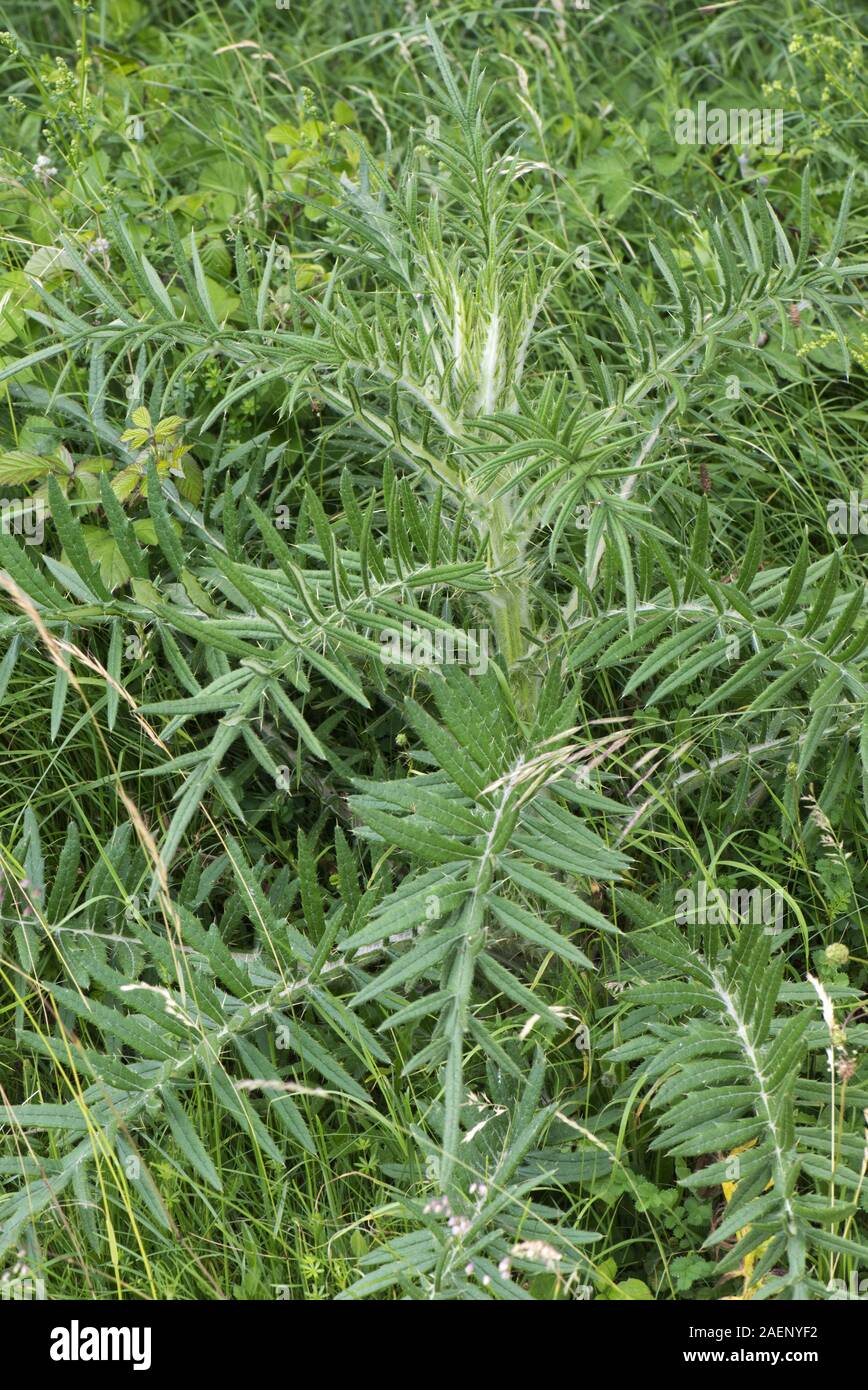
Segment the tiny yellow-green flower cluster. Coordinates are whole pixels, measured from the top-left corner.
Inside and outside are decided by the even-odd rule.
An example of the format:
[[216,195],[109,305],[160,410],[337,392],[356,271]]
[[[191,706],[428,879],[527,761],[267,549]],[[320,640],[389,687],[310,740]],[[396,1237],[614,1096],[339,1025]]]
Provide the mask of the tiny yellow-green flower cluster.
[[833,331],[829,331],[801,345],[797,351],[797,356],[801,358],[805,357],[812,352],[821,350],[829,346],[836,341],[838,335]]
[[792,56],[801,56],[809,67],[818,67],[827,72],[833,64],[837,74],[842,71],[842,60],[846,54],[846,61],[843,65],[844,72],[851,76],[860,70],[861,52],[858,46],[849,46],[834,35],[817,34],[809,41],[804,35],[796,33],[788,45],[788,53]]
[[763,84],[762,89],[763,95],[770,97],[779,95],[793,101],[799,101],[799,90],[794,86],[785,87],[783,83],[778,79],[773,82]]
[[864,370],[868,371],[868,337],[864,336],[857,343],[850,345],[851,356],[856,362]]

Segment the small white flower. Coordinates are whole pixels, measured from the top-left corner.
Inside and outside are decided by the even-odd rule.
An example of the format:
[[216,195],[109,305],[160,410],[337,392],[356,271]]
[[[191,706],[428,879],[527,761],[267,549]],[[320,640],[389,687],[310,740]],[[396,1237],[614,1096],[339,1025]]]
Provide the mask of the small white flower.
[[539,1240],[518,1242],[512,1249],[512,1255],[518,1256],[543,1263],[549,1271],[555,1271],[562,1257],[560,1252],[546,1242]]
[[33,174],[47,187],[50,179],[58,173],[57,167],[53,165],[49,157],[45,155],[39,155],[32,167]]
[[101,255],[106,269],[109,267],[109,260],[108,253],[110,249],[110,243],[106,237],[96,237],[85,246],[84,251],[85,260],[97,255]]
[[451,1210],[448,1198],[443,1197],[430,1199],[423,1209],[424,1214],[444,1215],[451,1215]]

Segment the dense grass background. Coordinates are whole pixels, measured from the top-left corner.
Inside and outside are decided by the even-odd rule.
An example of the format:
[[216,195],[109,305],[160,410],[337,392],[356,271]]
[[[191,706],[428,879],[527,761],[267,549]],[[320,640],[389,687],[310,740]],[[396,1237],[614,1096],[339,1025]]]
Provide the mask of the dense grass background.
[[[649,247],[662,242],[687,277],[715,262],[704,214],[766,197],[797,251],[804,171],[809,170],[812,258],[832,243],[849,175],[857,176],[842,259],[864,262],[864,46],[858,5],[664,4],[376,4],[95,2],[0,5],[2,28],[0,370],[49,344],[57,304],[105,328],[114,312],[57,249],[68,236],[102,284],[138,314],[143,296],[104,220],[114,211],[170,290],[181,329],[90,358],[75,350],[34,362],[0,382],[0,475],[9,498],[53,493],[19,459],[61,460],[75,525],[91,525],[85,549],[115,598],[128,598],[127,577],[99,541],[99,475],[125,466],[121,437],[135,405],[182,417],[173,439],[190,447],[179,479],[234,563],[275,570],[245,501],[292,522],[285,534],[303,565],[321,563],[309,488],[341,536],[349,523],[342,471],[349,468],[361,508],[376,497],[375,531],[387,555],[404,527],[386,515],[383,444],[347,431],[275,339],[266,385],[225,405],[239,364],[230,351],[184,339],[199,283],[180,283],[165,214],[190,256],[192,230],[213,308],[229,334],[243,332],[245,307],[234,248],[242,236],[258,283],[276,245],[261,305],[269,333],[309,334],[341,266],[340,180],[357,181],[365,148],[391,179],[419,142],[436,140],[427,13],[458,74],[480,55],[491,90],[486,119],[523,164],[509,191],[518,231],[511,264],[589,255],[555,281],[538,324],[524,385],[531,398],[553,377],[596,408],[603,395],[595,363],[629,382],[638,371],[612,325],[612,294],[629,281],[642,304],[667,315],[671,296]],[[60,931],[102,939],[104,966],[163,991],[173,984],[172,962],[148,963],[132,923],[159,923],[134,811],[162,843],[186,777],[105,681],[109,667],[177,758],[205,748],[219,726],[217,705],[188,717],[163,707],[223,673],[188,632],[167,651],[160,623],[135,604],[51,617],[50,632],[85,654],[70,681],[10,597],[0,626],[0,854],[4,879],[0,976],[0,1097],[14,1107],[3,1137],[7,1276],[29,1268],[53,1298],[332,1298],[355,1287],[366,1256],[417,1230],[437,1189],[418,1130],[436,1120],[443,1078],[435,1066],[400,1072],[426,1039],[408,1026],[375,1053],[366,1037],[315,1033],[362,1089],[361,1099],[309,1061],[291,1074],[308,1148],[282,1135],[267,1098],[255,1112],[281,1150],[276,1162],[257,1131],[230,1121],[206,1074],[193,1072],[183,1102],[205,1156],[192,1161],[187,1127],[154,1107],[109,1137],[83,1094],[94,1078],[77,1054],[83,1020],[50,1002],[55,986],[105,999],[111,990]],[[633,737],[612,755],[602,790],[638,812],[624,845],[633,863],[622,902],[594,882],[590,901],[629,929],[672,917],[676,888],[707,869],[722,887],[760,881],[785,895],[787,1000],[812,1000],[808,970],[833,993],[857,1068],[868,1032],[859,1009],[866,976],[866,835],[858,737],[866,697],[839,691],[810,767],[795,774],[813,692],[787,693],[763,728],[737,729],[731,712],[695,710],[722,674],[646,702],[651,686],[624,698],[625,672],[581,655],[599,613],[627,602],[621,569],[605,568],[602,599],[588,595],[584,534],[570,527],[552,555],[547,532],[536,533],[527,558],[548,670],[574,651],[576,738],[590,744],[604,719],[629,718]],[[705,569],[720,583],[737,576],[759,507],[764,520],[763,570],[790,572],[806,537],[812,563],[838,552],[839,592],[864,595],[868,536],[830,536],[827,503],[868,494],[864,431],[868,346],[863,265],[836,298],[837,334],[814,305],[755,314],[717,344],[718,362],[678,364],[676,410],[641,494],[675,571],[682,574],[705,505],[710,525]],[[592,1038],[578,1051],[574,1031],[548,1037],[542,1099],[559,1113],[513,1212],[514,1242],[532,1216],[562,1253],[563,1264],[527,1261],[512,1283],[537,1298],[713,1298],[742,1295],[747,1268],[723,1278],[717,1263],[736,1238],[699,1250],[728,1208],[723,1182],[678,1187],[698,1161],[655,1149],[641,1070],[607,1055],[631,1036],[617,983],[630,963],[620,938],[597,935],[593,972],[515,952],[515,972]],[[315,670],[298,698],[308,724],[333,757],[324,763],[270,704],[249,714],[258,742],[236,742],[180,835],[166,895],[213,924],[237,958],[263,948],[250,881],[268,894],[275,920],[335,922],[352,893],[404,872],[376,838],[356,841],[351,776],[380,780],[430,769],[403,707],[408,693],[430,704],[421,679],[382,680],[360,671],[370,709]],[[674,113],[702,99],[721,107],[782,107],[786,129],[782,151],[678,146]],[[20,1183],[56,1174],[64,1152],[45,1106],[74,1102],[93,1149],[91,1170],[29,1216]],[[856,1245],[865,1199],[860,1180],[855,1207],[810,1256],[811,1295],[861,1269]],[[860,1072],[824,1098],[818,1125],[840,1124],[840,1165],[864,1176]],[[481,1123],[508,1125],[516,1089],[495,1095],[478,1048],[466,1078]],[[628,421],[603,456],[617,484],[652,416]],[[184,603],[184,578],[161,563],[155,535],[140,530],[161,600]],[[471,586],[437,594],[437,615],[468,627],[480,621]],[[533,1061],[509,1009],[491,1027],[524,1073]],[[350,276],[362,314],[376,305],[377,276],[360,255]],[[828,1091],[827,1034],[816,1012],[809,1077]],[[433,1292],[475,1298],[490,1289],[452,1266]],[[450,512],[452,558],[471,565],[479,540]],[[397,1292],[431,1292],[403,1246]],[[613,847],[625,823],[601,810],[594,826]],[[637,561],[640,598],[650,592],[655,558]],[[35,970],[25,954],[32,931],[48,945]],[[239,881],[222,858],[237,841],[245,864]],[[750,742],[778,741],[778,756],[748,758]],[[225,611],[213,569],[195,574]],[[47,522],[47,553],[72,557]],[[712,777],[708,765],[731,756],[734,776]],[[81,848],[63,860],[71,823]],[[545,1168],[544,1198],[528,1180]],[[426,524],[431,493],[416,494]],[[236,1062],[233,1081],[257,1075]]]

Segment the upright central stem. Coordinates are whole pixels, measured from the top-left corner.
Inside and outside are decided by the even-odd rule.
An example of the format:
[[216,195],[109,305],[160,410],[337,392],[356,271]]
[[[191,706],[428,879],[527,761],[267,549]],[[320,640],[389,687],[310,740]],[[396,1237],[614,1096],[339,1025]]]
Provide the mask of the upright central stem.
[[525,562],[526,534],[515,526],[505,499],[501,498],[492,503],[489,515],[490,566],[495,575],[494,587],[488,596],[491,607],[497,650],[504,660],[520,714],[526,720],[533,716],[537,682],[528,666],[529,644],[525,635],[530,623],[528,580]]

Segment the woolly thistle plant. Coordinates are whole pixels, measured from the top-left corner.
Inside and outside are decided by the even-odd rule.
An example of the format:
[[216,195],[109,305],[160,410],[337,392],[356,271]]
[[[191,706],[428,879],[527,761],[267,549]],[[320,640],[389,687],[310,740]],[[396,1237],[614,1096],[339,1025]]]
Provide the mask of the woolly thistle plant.
[[[122,218],[105,208],[101,220],[126,292],[68,237],[64,249],[81,295],[77,308],[40,283],[45,344],[0,371],[27,398],[27,371],[64,355],[90,364],[87,410],[59,391],[43,404],[74,432],[92,429],[109,459],[78,485],[55,459],[44,485],[58,546],[35,557],[11,535],[0,536],[6,595],[4,683],[34,637],[54,661],[53,735],[69,696],[99,690],[105,773],[129,815],[76,892],[82,838],[73,824],[52,873],[31,815],[16,854],[36,888],[12,928],[18,978],[17,1044],[67,1081],[66,1099],[10,1106],[16,1134],[50,1132],[51,1144],[21,1160],[24,1181],[1,1210],[6,1246],[69,1194],[88,1207],[106,1173],[136,1182],[136,1202],[159,1227],[171,1220],[143,1155],[168,1141],[212,1193],[224,1185],[196,1123],[197,1081],[207,1085],[221,1121],[242,1131],[264,1165],[312,1152],[335,1103],[370,1115],[387,1077],[417,1089],[400,1189],[405,1231],[366,1257],[351,1298],[396,1289],[422,1296],[524,1297],[533,1274],[552,1274],[567,1291],[590,1287],[596,1232],[562,1227],[557,1182],[606,1183],[642,1205],[618,1133],[642,1091],[641,1136],[690,1190],[728,1179],[727,1149],[742,1148],[737,1191],[707,1244],[729,1243],[718,1273],[742,1270],[756,1297],[822,1295],[822,1261],[862,1257],[854,1227],[865,1175],[859,1084],[848,1077],[836,1129],[828,1076],[811,1074],[827,1043],[814,992],[790,968],[791,930],[778,939],[727,917],[722,926],[683,929],[642,887],[636,849],[645,828],[696,788],[715,804],[708,825],[737,824],[754,797],[757,769],[786,820],[817,775],[827,800],[855,794],[867,770],[864,585],[844,589],[838,553],[814,554],[806,536],[792,564],[766,556],[764,505],[757,500],[735,572],[722,576],[713,557],[717,499],[684,492],[684,435],[710,414],[722,380],[751,358],[760,326],[807,304],[835,335],[860,264],[842,262],[849,188],[830,242],[815,252],[807,171],[796,237],[765,197],[683,220],[702,257],[680,256],[666,235],[649,247],[653,295],[625,261],[600,278],[595,331],[575,330],[563,302],[586,271],[577,246],[555,243],[540,218],[534,165],[508,126],[489,123],[491,95],[477,60],[465,78],[428,29],[433,61],[428,128],[393,168],[356,137],[349,171],[311,195],[320,281],[286,287],[288,327],[273,311],[278,248],[260,253],[239,225],[233,240],[240,312],[221,315],[193,233],[183,244],[169,215],[167,264],[154,266]],[[311,401],[329,447],[338,441],[346,462],[321,488],[301,472],[281,499],[270,494],[267,438],[198,466],[197,443],[263,396],[286,421]],[[384,639],[401,626],[452,640],[491,626],[492,660],[475,674],[415,658],[384,664]],[[226,826],[258,822],[289,791],[323,811],[275,870]],[[610,1092],[592,1114],[570,1097],[575,1049],[593,998],[596,1051],[608,1049]],[[146,780],[170,791],[148,821],[111,753],[112,732],[130,718],[146,748]],[[129,633],[154,645],[173,689],[165,698],[132,697],[124,663]],[[186,419],[183,385],[216,359],[229,378],[210,409]],[[111,387],[133,362],[137,410],[119,422]],[[367,722],[393,740],[391,764],[356,740]],[[674,751],[646,734],[663,718],[679,730]],[[267,802],[252,807],[244,791],[259,779]]]

